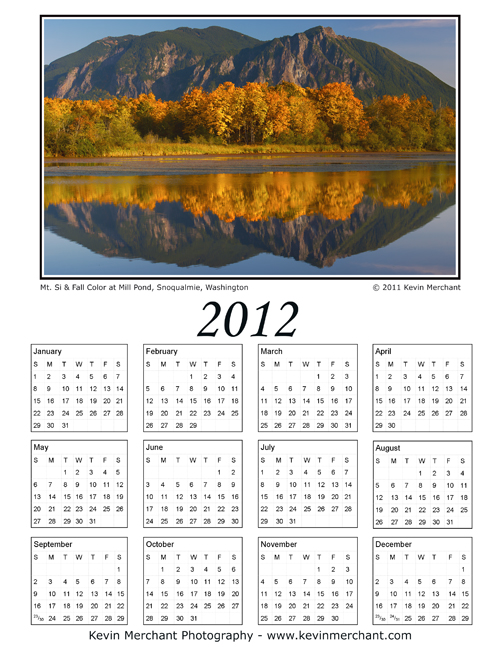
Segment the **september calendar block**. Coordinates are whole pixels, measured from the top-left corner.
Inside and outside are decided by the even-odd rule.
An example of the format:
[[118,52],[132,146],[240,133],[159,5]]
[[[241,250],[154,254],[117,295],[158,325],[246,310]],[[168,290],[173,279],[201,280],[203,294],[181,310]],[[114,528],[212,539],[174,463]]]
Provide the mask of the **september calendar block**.
[[201,538],[184,537],[180,538],[144,538],[144,624],[205,625],[235,625],[242,624],[243,591],[242,586],[242,538]]
[[440,538],[391,537],[393,538],[373,538],[373,547],[374,564],[373,573],[373,624],[440,625],[472,625],[472,539],[464,537]]
[[374,527],[393,528],[436,529],[472,528],[472,441],[399,441],[394,443],[374,442]]
[[242,346],[227,344],[214,345],[194,344],[179,344],[175,345],[144,345],[144,431],[184,432],[242,432]]
[[31,349],[31,432],[103,432],[127,432],[127,344],[32,344]]
[[196,528],[201,527],[210,527],[221,528],[242,526],[242,441],[210,441],[204,440],[190,441],[144,441],[144,527]]
[[285,344],[283,345],[259,345],[258,350],[259,372],[259,431],[283,432],[288,431],[357,432],[357,345],[323,344]]
[[357,527],[357,441],[317,440],[273,440],[259,443],[259,527]]
[[32,539],[32,557],[31,574],[32,578],[31,625],[52,625],[127,624],[127,538],[38,537]]
[[393,345],[373,345],[373,417],[374,431],[433,432],[472,432],[472,346],[468,344],[457,345],[449,344],[393,344]]

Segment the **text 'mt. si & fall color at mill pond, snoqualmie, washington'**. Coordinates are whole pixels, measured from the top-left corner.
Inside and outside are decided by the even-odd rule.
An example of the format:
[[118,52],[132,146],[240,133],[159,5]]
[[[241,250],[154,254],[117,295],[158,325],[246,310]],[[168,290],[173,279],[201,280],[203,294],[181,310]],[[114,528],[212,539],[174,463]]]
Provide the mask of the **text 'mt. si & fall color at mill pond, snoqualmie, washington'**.
[[456,48],[459,18],[421,19],[353,19],[127,20],[43,18],[44,54],[43,142],[44,160],[42,276],[237,277],[457,277],[459,263],[456,170]]

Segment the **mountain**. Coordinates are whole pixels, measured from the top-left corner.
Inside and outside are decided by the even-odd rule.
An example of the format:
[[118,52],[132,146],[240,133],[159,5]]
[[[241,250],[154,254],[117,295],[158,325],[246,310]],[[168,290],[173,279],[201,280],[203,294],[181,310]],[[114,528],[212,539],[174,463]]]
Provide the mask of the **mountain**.
[[399,95],[406,93],[413,99],[425,95],[436,105],[455,106],[455,90],[421,66],[410,62],[388,49],[373,43],[338,35],[329,27],[317,27],[304,32],[263,42],[228,29],[214,26],[203,29],[182,28],[138,36],[107,37],[44,67],[45,96],[75,99],[96,99],[115,95],[131,97],[150,92],[165,100],[177,100],[192,87],[200,86],[209,91],[228,80],[241,87],[248,82],[267,82],[273,86],[281,82],[291,82],[303,87],[317,88],[332,82],[345,82],[351,85],[356,96],[366,103],[384,94]]

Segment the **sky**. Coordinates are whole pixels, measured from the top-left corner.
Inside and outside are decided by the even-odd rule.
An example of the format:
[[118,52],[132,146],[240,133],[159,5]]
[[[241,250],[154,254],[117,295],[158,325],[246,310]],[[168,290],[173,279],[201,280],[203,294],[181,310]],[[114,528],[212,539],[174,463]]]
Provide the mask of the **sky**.
[[412,19],[407,17],[374,19],[364,18],[261,18],[212,18],[208,19],[128,18],[44,18],[43,25],[44,64],[48,64],[61,57],[74,52],[97,40],[108,36],[141,35],[154,31],[172,30],[181,27],[203,28],[216,25],[231,29],[264,41],[283,36],[298,33],[319,25],[331,27],[337,34],[372,42],[388,48],[408,60],[423,66],[449,85],[456,87],[456,22],[454,18],[434,17],[428,19],[420,17]]

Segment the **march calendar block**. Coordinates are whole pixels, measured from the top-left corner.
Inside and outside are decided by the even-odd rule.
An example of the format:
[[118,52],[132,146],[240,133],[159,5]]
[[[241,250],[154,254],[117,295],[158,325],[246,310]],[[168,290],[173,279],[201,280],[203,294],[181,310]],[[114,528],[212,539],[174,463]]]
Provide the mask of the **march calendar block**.
[[242,539],[234,537],[203,538],[184,537],[180,538],[144,538],[144,624],[203,625],[237,625],[242,624],[243,591],[242,586]]
[[127,432],[127,344],[32,344],[31,349],[31,432]]
[[392,345],[373,345],[373,417],[374,431],[433,432],[472,432],[472,345],[434,344],[392,344]]
[[325,537],[275,538],[258,538],[259,550],[259,625],[312,625],[357,624],[357,538],[350,537],[340,538]]
[[78,625],[127,624],[127,538],[94,538],[74,537],[68,538],[52,537],[32,538],[31,561],[32,594],[31,605],[31,625]]
[[357,432],[357,345],[325,344],[284,344],[282,345],[258,345],[259,374],[259,431],[283,432],[288,431]]
[[273,440],[259,443],[259,527],[357,527],[357,441],[317,440]]
[[472,528],[472,441],[399,441],[394,443],[374,442],[374,527],[392,528],[439,529]]
[[390,538],[373,538],[373,624],[378,625],[384,624],[389,625],[403,624],[412,625],[472,625],[472,538],[466,537],[434,538],[392,537]]
[[242,345],[232,344],[174,344],[172,345],[144,345],[144,431],[185,432],[242,432]]

